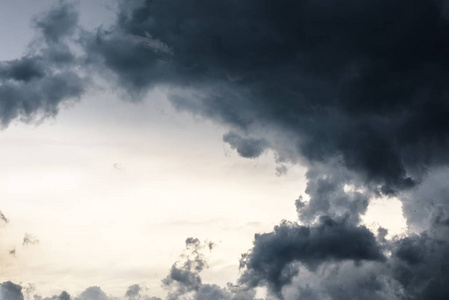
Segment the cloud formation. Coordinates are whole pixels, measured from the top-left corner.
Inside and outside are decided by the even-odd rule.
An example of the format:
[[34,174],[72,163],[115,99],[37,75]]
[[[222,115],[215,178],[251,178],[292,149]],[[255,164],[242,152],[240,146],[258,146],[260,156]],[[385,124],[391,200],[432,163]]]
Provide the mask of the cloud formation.
[[[135,0],[118,2],[117,22],[108,28],[100,28],[95,32],[81,31],[77,41],[83,52],[82,57],[75,55],[69,43],[78,32],[78,15],[73,5],[63,2],[35,20],[34,25],[41,35],[40,47],[21,58],[0,63],[0,121],[4,127],[16,119],[27,121],[55,115],[61,103],[81,97],[86,87],[85,81],[76,69],[95,71],[98,75],[110,78],[133,99],[139,99],[156,86],[166,87],[173,106],[224,124],[231,129],[222,139],[243,157],[256,158],[269,149],[275,152],[278,163],[301,162],[308,167],[306,197],[297,199],[298,223],[283,222],[271,232],[255,235],[253,248],[241,258],[242,274],[237,285],[220,286],[202,283],[200,274],[207,266],[202,252],[205,246],[197,239],[186,240],[187,252],[171,268],[163,283],[168,291],[168,299],[255,299],[254,287],[269,287],[269,296],[284,299],[389,299],[446,299],[448,293],[449,267],[447,263],[449,215],[447,194],[449,111],[449,27],[448,2],[440,0],[284,0],[215,0]],[[396,196],[402,201],[405,215],[412,234],[387,240],[385,230],[380,230],[377,236],[361,224],[361,216],[366,212],[370,199],[381,195]],[[74,300],[111,300],[99,287],[90,287]],[[21,299],[21,287],[8,282],[1,285],[0,292],[14,300]],[[126,299],[144,299],[139,286],[131,286],[125,294]],[[70,299],[64,293],[54,299]]]
[[62,103],[80,98],[86,87],[86,82],[76,70],[78,66],[77,57],[70,48],[69,43],[77,29],[78,13],[74,6],[66,2],[60,1],[58,5],[48,12],[40,16],[34,20],[34,26],[40,35],[30,46],[28,53],[23,57],[7,61],[0,61],[0,122],[3,127],[7,127],[13,120],[28,121],[33,121],[56,115]]
[[24,246],[35,245],[39,243],[39,241],[36,236],[33,235],[28,233],[25,233],[25,235],[23,239],[22,245]]
[[[185,240],[186,246],[185,250],[181,255],[178,261],[173,264],[167,276],[162,282],[168,293],[166,300],[179,300],[183,299],[206,300],[262,300],[255,298],[256,293],[254,289],[243,286],[234,285],[230,283],[224,288],[214,284],[204,284],[201,279],[200,274],[207,266],[204,251],[213,249],[213,243],[209,242],[201,242],[199,239],[191,237]],[[33,295],[34,300],[161,300],[161,298],[146,295],[146,289],[136,283],[135,285],[129,286],[123,297],[116,297],[107,295],[99,286],[92,286],[88,288],[75,297],[71,297],[67,292],[63,291],[59,296],[47,297],[45,298],[39,295]],[[0,285],[0,300],[24,300],[23,292],[27,289],[19,285],[10,282],[6,282]]]
[[310,270],[315,271],[320,265],[332,262],[351,261],[358,263],[365,261],[385,261],[385,257],[374,236],[368,229],[362,226],[357,227],[347,224],[346,220],[333,220],[328,217],[321,217],[319,223],[314,226],[301,226],[297,224],[285,222],[275,227],[274,232],[255,235],[254,246],[249,253],[243,255],[241,266],[245,268],[245,272],[240,279],[241,283],[254,287],[261,285],[268,285],[276,294],[280,295],[283,286],[290,283],[293,277],[298,274],[298,266],[290,267],[290,263],[300,263]]

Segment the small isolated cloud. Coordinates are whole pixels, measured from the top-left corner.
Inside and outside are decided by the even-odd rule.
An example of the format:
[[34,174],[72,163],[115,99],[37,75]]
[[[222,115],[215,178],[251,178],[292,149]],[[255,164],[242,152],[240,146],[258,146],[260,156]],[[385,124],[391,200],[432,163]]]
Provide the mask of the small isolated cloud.
[[28,121],[40,121],[45,118],[54,116],[59,112],[60,104],[79,99],[87,87],[87,81],[80,76],[78,58],[69,45],[75,38],[78,26],[78,12],[73,4],[68,1],[60,1],[54,8],[34,19],[33,24],[34,28],[39,33],[30,45],[39,45],[39,47],[16,59],[4,61],[0,61],[0,127],[7,127],[13,120]]
[[39,242],[39,241],[36,236],[33,235],[28,233],[25,233],[25,235],[23,239],[23,246],[34,245],[38,244]]
[[9,223],[9,221],[4,214],[0,211],[0,222],[7,223]]
[[278,165],[275,170],[276,171],[276,175],[279,176],[286,175],[288,171],[288,168],[284,165]]

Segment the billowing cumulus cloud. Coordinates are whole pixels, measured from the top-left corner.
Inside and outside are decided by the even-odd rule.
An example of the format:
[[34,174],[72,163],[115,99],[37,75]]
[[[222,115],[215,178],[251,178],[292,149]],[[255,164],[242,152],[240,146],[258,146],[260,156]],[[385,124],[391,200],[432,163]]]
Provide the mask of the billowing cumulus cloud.
[[346,220],[333,220],[327,217],[322,217],[316,226],[311,227],[285,222],[275,228],[274,232],[255,236],[254,247],[249,253],[243,256],[241,263],[246,270],[240,280],[242,283],[246,283],[250,286],[267,285],[275,292],[279,294],[283,286],[289,283],[298,272],[297,266],[289,267],[292,262],[300,263],[310,270],[315,270],[322,264],[337,261],[353,261],[357,263],[364,261],[384,261],[385,258],[373,234],[365,226],[354,227],[346,223]]

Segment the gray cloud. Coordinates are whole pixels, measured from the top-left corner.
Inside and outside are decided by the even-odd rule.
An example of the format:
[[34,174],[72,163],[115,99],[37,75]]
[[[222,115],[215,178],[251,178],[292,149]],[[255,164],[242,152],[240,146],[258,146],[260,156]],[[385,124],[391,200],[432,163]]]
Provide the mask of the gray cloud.
[[279,176],[286,175],[288,172],[288,170],[287,166],[281,164],[277,166],[275,170],[276,171],[276,175]]
[[252,287],[266,285],[276,294],[280,295],[282,287],[290,283],[294,276],[298,275],[298,267],[291,264],[297,262],[305,266],[310,270],[315,270],[321,265],[336,261],[353,261],[357,263],[364,261],[384,261],[385,257],[374,236],[368,229],[362,226],[356,227],[347,223],[346,220],[333,220],[327,217],[322,217],[316,226],[303,226],[293,223],[284,222],[275,228],[273,232],[255,236],[254,245],[250,252],[242,257],[241,266],[245,271],[239,281]]
[[22,294],[22,287],[13,283],[9,281],[0,284],[0,299],[9,300],[24,300],[24,298]]
[[4,223],[9,223],[9,221],[4,214],[0,211],[0,221]]
[[3,127],[8,126],[11,121],[18,119],[22,121],[29,121],[40,120],[57,114],[61,103],[79,98],[85,90],[86,82],[75,69],[78,65],[76,57],[68,45],[68,40],[72,38],[77,26],[78,14],[74,6],[65,1],[61,1],[53,9],[34,20],[35,27],[42,36],[38,38],[31,44],[29,53],[22,57],[14,60],[0,62],[0,121]]
[[138,297],[140,294],[141,288],[138,284],[130,286],[125,294],[125,297],[130,298],[128,299],[132,300],[138,299]]
[[186,251],[181,255],[180,260],[173,265],[168,275],[163,281],[163,283],[168,292],[167,300],[189,299],[198,300],[255,300],[256,293],[253,288],[249,288],[245,285],[234,285],[230,283],[224,288],[214,284],[204,284],[201,279],[200,274],[207,266],[207,262],[204,255],[204,251],[213,249],[214,244],[210,242],[202,242],[195,238],[188,238],[186,241]]
[[442,168],[430,171],[427,177],[420,186],[413,190],[400,195],[403,205],[403,211],[410,229],[411,228],[418,232],[426,230],[436,222],[448,222],[449,218],[448,189],[447,183],[449,179],[449,173],[447,168]]
[[22,242],[23,246],[34,245],[38,244],[39,242],[39,241],[36,236],[33,235],[26,232]]
[[260,139],[244,138],[234,132],[229,132],[223,136],[223,141],[227,143],[234,149],[238,152],[240,156],[247,158],[256,158],[260,156],[268,147],[268,143],[264,140]]
[[302,299],[329,299],[333,300],[356,299],[390,300],[395,299],[446,299],[449,291],[446,283],[449,278],[449,264],[445,258],[449,255],[449,244],[447,238],[449,231],[449,223],[443,222],[439,218],[435,218],[426,231],[403,237],[398,236],[390,240],[385,239],[386,230],[381,227],[376,238],[366,227],[355,226],[350,222],[321,217],[321,221],[313,226],[302,226],[295,223],[282,223],[271,232],[255,236],[253,249],[242,257],[241,265],[243,269],[243,273],[239,280],[241,284],[251,287],[258,286],[267,286],[278,298],[287,300]]
[[35,26],[42,31],[43,36],[49,44],[58,43],[66,37],[74,34],[79,18],[78,13],[70,3],[65,1],[59,1],[59,6],[58,6],[39,17],[34,20]]
[[163,281],[164,286],[169,290],[168,300],[172,300],[178,299],[182,295],[188,294],[190,292],[198,291],[202,285],[200,274],[203,269],[208,267],[202,251],[206,247],[198,239],[188,238],[186,241],[186,248],[187,252],[181,256],[181,260],[175,263],[171,268],[168,276]]
[[[256,300],[255,286],[266,286],[270,288],[267,299],[283,299],[287,300],[302,299],[328,299],[335,300],[358,299],[377,300],[422,299],[446,299],[448,289],[446,283],[449,277],[449,266],[445,259],[449,253],[449,244],[445,238],[449,232],[449,226],[440,224],[421,234],[387,241],[382,237],[386,232],[380,233],[377,240],[371,232],[362,226],[355,226],[343,220],[334,220],[322,217],[319,223],[309,227],[291,223],[284,223],[276,227],[274,232],[256,235],[253,249],[242,258],[243,271],[239,285],[228,284],[225,288],[212,284],[202,283],[200,273],[207,265],[203,252],[208,249],[208,244],[193,238],[186,239],[186,250],[172,267],[163,283],[169,292],[166,299],[221,300]],[[73,299],[65,292],[50,298],[34,296],[35,300],[132,300],[162,300],[158,298],[143,295],[141,285],[131,285],[122,299],[109,296],[98,287],[90,287]],[[17,300],[23,299],[21,286],[8,282],[0,285],[0,299]]]

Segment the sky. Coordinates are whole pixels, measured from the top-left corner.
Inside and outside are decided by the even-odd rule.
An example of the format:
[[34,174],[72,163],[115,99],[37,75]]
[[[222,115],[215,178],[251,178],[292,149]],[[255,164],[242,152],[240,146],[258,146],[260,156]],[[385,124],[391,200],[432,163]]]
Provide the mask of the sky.
[[449,3],[445,0],[213,0],[40,0],[0,0],[0,126],[0,300],[305,300],[326,299],[411,300],[446,299],[449,289],[449,202],[448,196],[449,87]]

